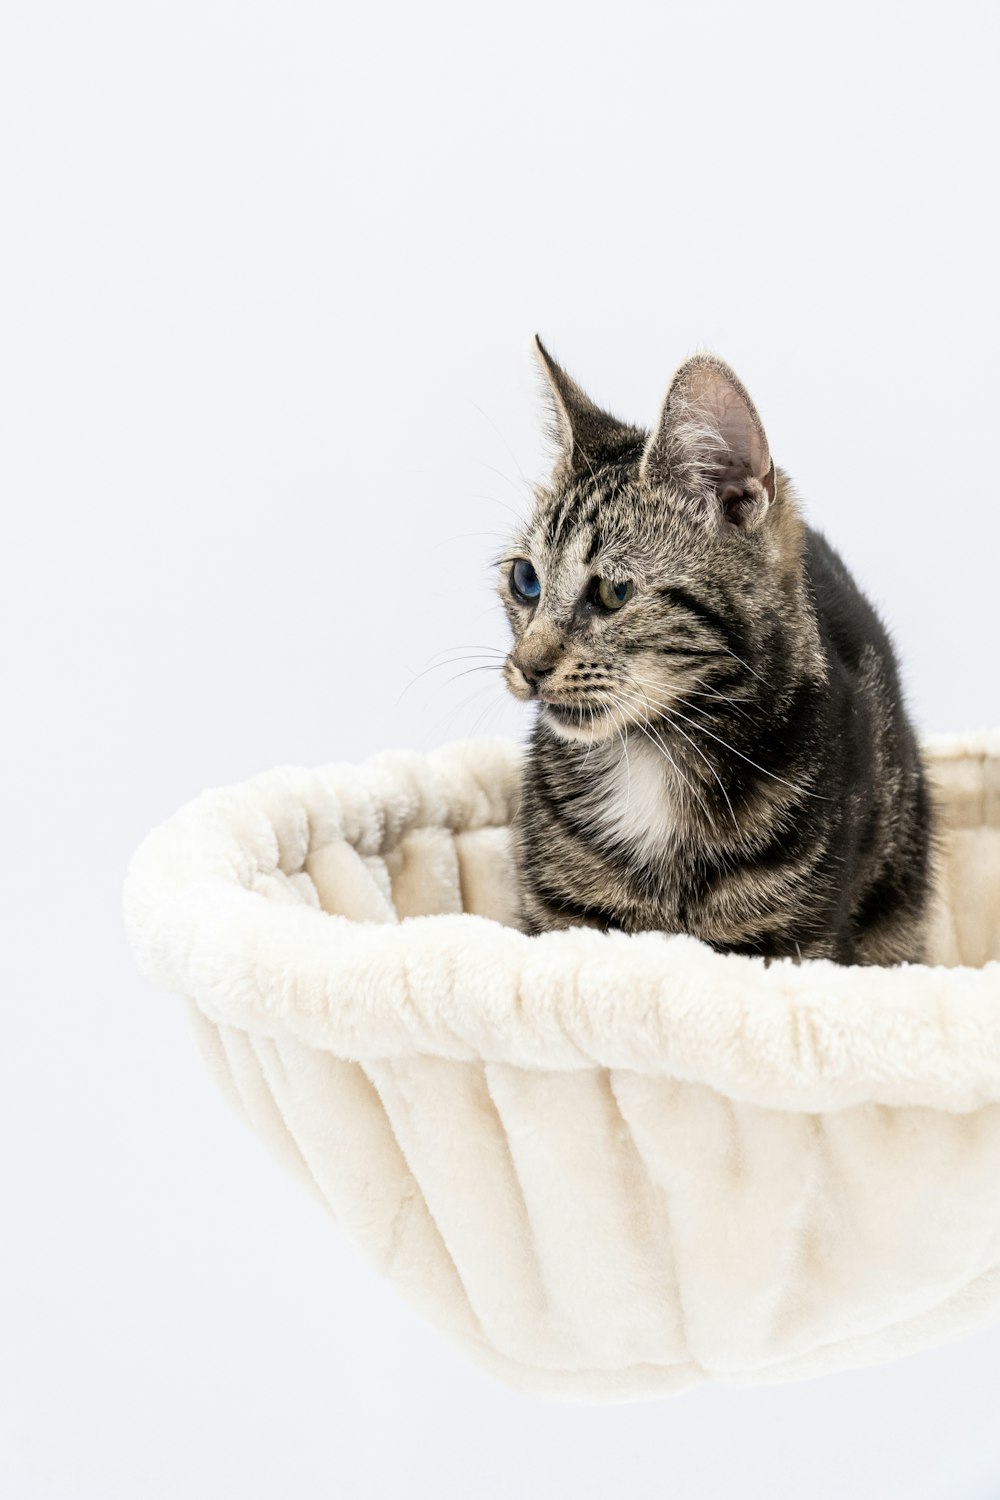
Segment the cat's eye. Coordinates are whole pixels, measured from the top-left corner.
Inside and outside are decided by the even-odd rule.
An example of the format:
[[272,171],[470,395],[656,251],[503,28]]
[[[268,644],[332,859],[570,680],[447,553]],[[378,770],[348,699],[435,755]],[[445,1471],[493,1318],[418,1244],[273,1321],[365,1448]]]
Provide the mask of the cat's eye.
[[603,578],[596,578],[592,586],[592,602],[604,610],[611,612],[618,610],[631,598],[634,592],[634,584],[630,581],[616,582]]
[[510,584],[512,592],[520,601],[530,603],[538,599],[541,592],[541,584],[536,572],[530,561],[526,559],[516,559],[513,565],[510,576]]

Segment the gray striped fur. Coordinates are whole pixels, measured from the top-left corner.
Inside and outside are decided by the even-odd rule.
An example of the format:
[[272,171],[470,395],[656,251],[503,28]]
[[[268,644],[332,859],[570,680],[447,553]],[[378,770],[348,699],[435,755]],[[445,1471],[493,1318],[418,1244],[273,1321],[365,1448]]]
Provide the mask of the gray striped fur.
[[[828,543],[805,524],[790,481],[773,466],[760,418],[734,372],[713,357],[697,356],[679,369],[651,435],[596,408],[539,344],[559,454],[551,482],[537,490],[535,513],[501,563],[499,586],[514,638],[504,671],[511,692],[537,706],[514,833],[525,924],[530,932],[576,925],[691,933],[722,951],[883,964],[921,960],[930,883],[931,813],[924,770],[899,687],[895,657],[883,626]],[[537,602],[518,597],[510,578],[517,558],[531,562],[542,588]],[[633,591],[625,604],[609,612],[599,601],[599,579]]]

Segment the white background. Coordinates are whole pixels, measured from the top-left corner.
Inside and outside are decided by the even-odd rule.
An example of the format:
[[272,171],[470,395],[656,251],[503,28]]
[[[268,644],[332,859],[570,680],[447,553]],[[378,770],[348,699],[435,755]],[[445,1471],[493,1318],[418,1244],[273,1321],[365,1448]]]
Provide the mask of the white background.
[[525,342],[535,328],[594,395],[625,417],[650,422],[675,363],[700,346],[732,361],[758,401],[775,453],[895,629],[915,715],[925,730],[1000,723],[997,653],[997,6],[554,4],[120,3],[4,6],[0,62],[4,776],[3,1193],[0,1487],[10,1497],[581,1497],[832,1497],[985,1500],[1000,1493],[1000,1329],[893,1365],[784,1388],[702,1390],[673,1401],[604,1409],[543,1404],[494,1387],[394,1298],[229,1113],[200,1067],[179,1004],[138,979],[121,933],[120,886],[128,855],[149,828],[199,791],[283,762],[316,763],[478,732],[520,734],[524,720],[488,671],[450,679],[476,660],[425,671],[439,656],[504,644],[488,563],[543,465]]

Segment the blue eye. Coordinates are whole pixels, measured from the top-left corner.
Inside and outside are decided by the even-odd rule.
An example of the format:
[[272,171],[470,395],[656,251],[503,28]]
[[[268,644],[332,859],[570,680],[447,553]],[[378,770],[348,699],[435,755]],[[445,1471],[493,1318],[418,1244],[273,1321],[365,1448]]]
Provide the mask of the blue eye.
[[526,559],[517,559],[514,563],[511,571],[510,580],[511,589],[515,596],[521,600],[529,602],[535,600],[540,596],[541,590],[540,581],[531,562]]

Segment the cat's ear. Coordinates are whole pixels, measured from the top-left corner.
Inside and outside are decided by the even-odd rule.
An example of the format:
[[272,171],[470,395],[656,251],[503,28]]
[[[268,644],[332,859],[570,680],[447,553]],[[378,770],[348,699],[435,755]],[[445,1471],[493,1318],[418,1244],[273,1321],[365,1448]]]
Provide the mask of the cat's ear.
[[534,354],[545,383],[545,393],[549,416],[549,431],[558,452],[556,472],[566,476],[585,474],[636,445],[642,439],[638,430],[620,421],[596,405],[558,364],[535,335],[533,341]]
[[655,482],[668,480],[690,495],[713,507],[720,522],[747,531],[760,524],[775,496],[775,472],[762,422],[745,388],[728,365],[711,355],[697,355],[686,361],[677,372],[666,395],[656,429],[649,439],[642,458],[642,476]]

